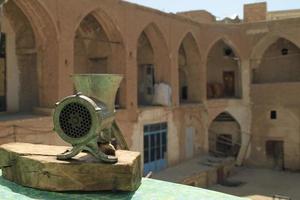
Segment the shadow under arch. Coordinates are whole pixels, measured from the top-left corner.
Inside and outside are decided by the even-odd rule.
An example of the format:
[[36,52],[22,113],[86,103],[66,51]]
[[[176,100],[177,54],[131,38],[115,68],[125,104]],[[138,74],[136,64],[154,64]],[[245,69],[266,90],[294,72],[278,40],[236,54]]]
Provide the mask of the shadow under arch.
[[[300,47],[300,43],[294,38],[287,34],[281,33],[270,33],[259,40],[259,41],[254,47],[251,52],[250,59],[253,65],[259,65],[264,54],[267,49],[279,39],[282,38],[291,42],[297,46],[298,47]],[[253,66],[255,67],[257,66]]]
[[199,86],[198,81],[202,79],[201,72],[202,72],[201,65],[202,60],[198,44],[194,36],[191,32],[187,32],[182,39],[177,49],[177,56],[179,80],[179,95],[180,99],[179,99],[181,103],[197,103],[201,102],[204,91],[203,90],[199,90]]
[[[75,27],[74,33],[73,37],[76,45],[77,36],[83,34],[80,31],[82,24],[87,18],[92,18],[94,21],[96,27],[92,27],[99,32],[99,38],[101,34],[102,39],[97,38],[91,38],[85,36],[81,37],[82,41],[78,44],[81,46],[85,46],[86,44],[83,40],[88,40],[92,41],[94,39],[94,44],[89,44],[89,46],[94,46],[99,52],[101,47],[100,43],[107,48],[109,52],[106,56],[108,58],[97,57],[97,55],[89,55],[88,62],[94,62],[95,67],[97,67],[97,62],[102,59],[106,59],[106,70],[99,71],[95,70],[90,72],[91,73],[111,73],[123,75],[124,78],[119,89],[116,101],[116,106],[122,108],[126,108],[127,104],[126,91],[126,52],[123,40],[123,38],[118,26],[112,18],[104,11],[100,8],[96,8],[88,11],[78,22]],[[76,55],[74,57],[74,69],[76,64]],[[89,73],[87,68],[83,73]],[[74,49],[75,55],[76,53],[76,46],[75,44]],[[87,51],[88,52],[93,54],[93,50]],[[86,50],[88,47],[85,47]],[[76,72],[76,69],[73,70]]]
[[[24,62],[28,62],[31,63],[29,68],[32,69],[32,73],[31,78],[22,81],[25,83],[23,84],[21,79],[21,84],[20,93],[29,85],[28,81],[35,82],[31,85],[37,85],[27,90],[29,91],[33,91],[34,94],[31,101],[31,97],[24,97],[25,99],[20,98],[20,111],[32,111],[33,108],[38,107],[44,107],[48,108],[52,107],[57,100],[59,95],[58,74],[59,69],[58,64],[58,35],[57,28],[50,14],[40,1],[32,1],[28,2],[22,1],[12,0],[4,4],[4,15],[7,17],[15,31],[20,28],[17,21],[26,21],[23,25],[28,34],[16,33],[16,44],[17,52],[18,62],[23,62],[20,66],[24,66]],[[17,20],[18,12],[24,16],[23,19]],[[32,40],[31,44],[26,44],[27,39]],[[26,48],[28,47],[33,50],[26,53]],[[20,74],[20,78],[24,78],[21,73]],[[17,38],[23,38],[22,41]],[[11,21],[16,20],[15,23]],[[24,101],[29,103],[24,103]]]
[[300,80],[299,76],[300,72],[299,68],[297,64],[300,58],[300,50],[299,45],[295,39],[285,34],[277,34],[269,34],[262,38],[253,49],[251,53],[251,59],[252,79],[252,83],[256,84],[267,83],[274,83],[295,82],[299,82]]
[[200,58],[202,61],[202,57],[203,57],[201,53],[201,48],[200,50],[199,45],[200,47],[199,42],[193,31],[187,31],[185,32],[184,32],[178,41],[176,45],[176,50],[178,51],[181,45],[186,38],[190,38],[194,40],[193,42],[195,43],[195,47],[199,53]]
[[242,77],[241,62],[242,58],[236,46],[229,40],[223,37],[219,37],[210,46],[206,56],[206,63],[207,85],[207,99],[233,98],[242,98]]
[[171,64],[170,57],[167,44],[165,38],[163,34],[157,25],[153,21],[144,27],[139,34],[136,43],[136,47],[137,79],[137,99],[138,105],[143,106],[148,106],[153,104],[155,90],[154,89],[154,85],[157,83],[165,83],[172,87],[171,68]]
[[37,39],[37,43],[40,45],[45,45],[44,43],[50,40],[58,41],[58,29],[56,25],[52,16],[51,16],[46,8],[40,0],[27,2],[24,1],[12,0],[13,4],[14,2],[18,7],[22,11],[29,21],[32,27],[34,32]]
[[[171,82],[170,69],[171,71],[170,63],[169,50],[167,45],[166,40],[162,32],[157,25],[153,22],[151,22],[143,28],[143,29],[140,33],[137,40],[137,42],[143,33],[147,36],[153,50],[154,57],[155,67],[157,71],[156,76],[156,80],[159,82],[165,82],[170,84]],[[137,44],[137,48],[139,44],[139,42],[138,41]]]
[[208,47],[205,55],[206,62],[207,64],[209,55],[214,47],[220,42],[222,42],[230,47],[233,51],[236,56],[240,59],[242,59],[242,56],[240,52],[241,52],[237,45],[230,39],[228,37],[222,36],[223,37],[219,37],[213,40]]
[[104,9],[97,7],[99,8],[93,8],[87,11],[82,15],[73,28],[72,34],[73,32],[73,39],[75,36],[76,32],[78,29],[81,23],[87,16],[91,15],[96,18],[98,22],[104,30],[104,31],[111,42],[121,46],[124,48],[123,38],[118,25],[117,26],[116,20],[114,20],[112,16],[108,15],[108,13],[103,10]]
[[220,113],[210,122],[208,130],[209,136],[208,134],[209,150],[210,154],[211,154],[218,157],[233,157],[237,159],[240,153],[242,142],[242,135],[241,126],[238,120],[232,115],[227,111],[225,111]]

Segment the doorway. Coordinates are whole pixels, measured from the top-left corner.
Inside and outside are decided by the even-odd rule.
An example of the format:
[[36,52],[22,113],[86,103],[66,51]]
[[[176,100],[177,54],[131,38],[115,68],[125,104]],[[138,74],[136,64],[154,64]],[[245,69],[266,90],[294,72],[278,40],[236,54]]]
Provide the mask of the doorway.
[[0,112],[2,112],[6,111],[6,35],[3,33],[1,33],[0,36]]
[[233,71],[223,71],[223,77],[224,89],[224,93],[225,97],[231,97],[235,96],[235,72]]
[[194,154],[194,142],[195,132],[195,128],[193,127],[188,127],[190,128],[186,128],[186,136],[185,140],[186,138],[185,147],[186,159],[190,159],[193,158]]
[[156,172],[161,170],[167,167],[167,160],[166,156],[167,152],[167,123],[159,123],[155,124],[149,124],[144,126],[144,173],[145,175],[149,173],[150,172]]
[[284,142],[282,141],[267,141],[266,144],[266,150],[267,158],[271,160],[272,164],[274,169],[280,170],[284,170]]

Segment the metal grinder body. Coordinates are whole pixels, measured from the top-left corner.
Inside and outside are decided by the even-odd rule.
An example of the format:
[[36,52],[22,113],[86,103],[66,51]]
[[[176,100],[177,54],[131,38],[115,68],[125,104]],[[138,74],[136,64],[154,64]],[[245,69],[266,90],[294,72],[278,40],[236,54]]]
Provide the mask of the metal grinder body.
[[[54,129],[62,139],[73,146],[73,148],[57,156],[58,159],[63,160],[71,159],[82,151],[86,151],[92,154],[96,158],[101,161],[109,163],[113,163],[117,162],[117,157],[111,155],[107,155],[99,148],[98,143],[106,144],[110,144],[112,139],[112,135],[116,138],[121,147],[128,149],[127,145],[115,121],[114,99],[120,81],[108,81],[118,78],[116,75],[77,75],[73,80],[75,79],[75,86],[80,92],[75,95],[69,96],[56,103],[56,105],[53,117]],[[103,90],[100,93],[99,90]]]

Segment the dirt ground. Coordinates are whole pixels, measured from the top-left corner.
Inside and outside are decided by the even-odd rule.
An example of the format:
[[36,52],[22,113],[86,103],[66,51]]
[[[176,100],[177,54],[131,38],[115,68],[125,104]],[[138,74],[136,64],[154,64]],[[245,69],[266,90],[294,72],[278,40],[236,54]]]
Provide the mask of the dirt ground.
[[[300,200],[300,173],[283,171],[279,171],[264,169],[238,168],[235,175],[228,179],[229,183],[232,182],[242,182],[241,186],[234,187],[218,185],[213,186],[208,189],[243,197],[247,197],[253,200],[273,200],[273,195],[280,195],[289,197],[293,200]],[[284,199],[275,199],[276,200],[286,200]]]

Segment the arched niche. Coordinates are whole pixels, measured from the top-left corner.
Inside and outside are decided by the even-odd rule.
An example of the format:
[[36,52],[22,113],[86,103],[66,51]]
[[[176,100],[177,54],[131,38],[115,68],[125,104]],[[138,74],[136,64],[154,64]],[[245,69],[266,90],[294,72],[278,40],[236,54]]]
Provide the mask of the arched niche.
[[163,36],[161,32],[155,24],[151,23],[142,31],[138,39],[137,48],[137,64],[138,70],[137,85],[137,89],[138,106],[149,106],[153,105],[153,98],[155,93],[154,88],[155,83],[165,83],[171,86],[170,60],[168,52],[168,49]]
[[[14,1],[8,1],[4,7],[4,14],[2,39],[1,44],[5,46],[2,53],[1,60],[1,72],[4,74],[0,81],[0,85],[2,85],[0,94],[1,98],[1,105],[5,104],[3,109],[0,111],[17,112],[25,112],[32,111],[34,107],[39,107],[39,97],[41,82],[39,82],[39,74],[41,69],[38,68],[37,38],[31,23],[27,17]],[[3,102],[4,99],[7,102]]]
[[99,10],[98,10],[91,13],[84,17],[77,28],[74,40],[74,74],[119,74],[124,75],[124,78],[116,98],[116,108],[126,108],[126,90],[125,63],[125,52],[121,36],[114,25],[110,19]]
[[179,91],[180,103],[199,103],[201,100],[201,91],[199,86],[201,78],[201,67],[200,69],[201,62],[200,53],[196,42],[192,34],[188,33],[184,38],[179,48],[178,53],[178,61],[179,87]]
[[300,81],[300,49],[292,42],[284,38],[279,38],[273,42],[273,43],[266,47],[259,62],[258,61],[259,65],[252,67],[252,79],[253,83],[275,83],[292,82],[296,82]]
[[207,99],[230,98],[240,98],[242,94],[241,78],[241,74],[240,63],[241,63],[240,58],[236,51],[229,43],[222,39],[215,42],[208,54],[207,61]]
[[222,157],[233,157],[237,158],[238,155],[240,150],[242,137],[241,139],[241,128],[239,123],[235,119],[232,115],[227,112],[222,112],[224,113],[219,114],[211,123],[208,130],[209,132],[209,151],[211,155]]

